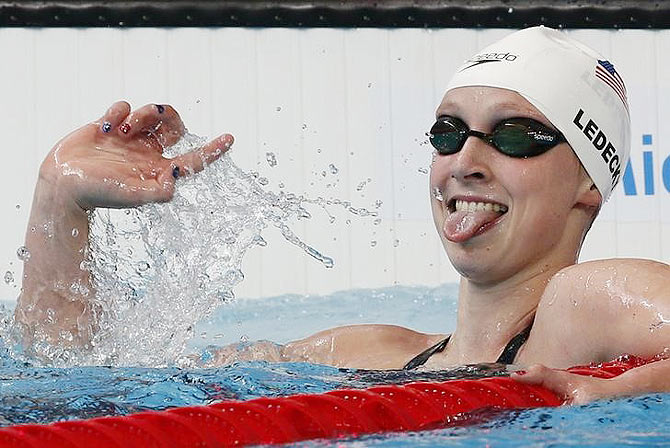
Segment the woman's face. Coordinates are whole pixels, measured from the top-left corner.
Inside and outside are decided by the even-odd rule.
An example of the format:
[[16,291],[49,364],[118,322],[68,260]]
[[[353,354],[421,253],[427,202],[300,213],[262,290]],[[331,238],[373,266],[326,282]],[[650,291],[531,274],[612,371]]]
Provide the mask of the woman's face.
[[[460,152],[450,155],[435,155],[431,171],[430,181],[434,222],[451,262],[464,277],[479,283],[499,282],[525,270],[530,274],[551,267],[552,260],[565,259],[565,250],[574,252],[575,248],[566,243],[566,230],[569,226],[569,215],[578,201],[579,191],[583,187],[585,174],[568,143],[563,143],[540,155],[525,159],[506,156],[477,137],[469,137]],[[521,117],[533,119],[552,129],[551,123],[532,105],[516,92],[504,89],[484,87],[465,87],[449,91],[436,112],[438,117],[447,115],[459,118],[472,129],[488,133],[502,120]]]

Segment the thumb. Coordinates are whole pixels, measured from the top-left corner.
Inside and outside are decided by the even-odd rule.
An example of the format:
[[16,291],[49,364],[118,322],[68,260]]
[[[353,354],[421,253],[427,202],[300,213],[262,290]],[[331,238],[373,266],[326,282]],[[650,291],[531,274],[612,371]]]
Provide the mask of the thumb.
[[511,373],[511,378],[522,383],[542,386],[554,392],[560,398],[567,400],[571,399],[573,395],[574,384],[572,384],[571,379],[573,375],[564,371],[551,369],[543,365],[537,364],[531,366],[526,372]]

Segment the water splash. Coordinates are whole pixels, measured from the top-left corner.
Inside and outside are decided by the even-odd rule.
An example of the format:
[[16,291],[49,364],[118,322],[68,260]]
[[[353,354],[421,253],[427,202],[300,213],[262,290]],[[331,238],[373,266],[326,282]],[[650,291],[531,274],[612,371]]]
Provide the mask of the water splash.
[[[305,206],[309,204],[324,208],[336,206],[359,216],[376,216],[376,212],[354,207],[348,202],[337,199],[311,198],[283,191],[277,193],[263,189],[267,182],[256,173],[248,173],[236,166],[228,153],[200,173],[179,180],[173,199],[165,204],[149,204],[138,208],[121,210],[97,209],[90,214],[89,254],[80,268],[91,271],[96,294],[94,298],[81,284],[69,285],[70,294],[87,297],[98,315],[97,330],[89,345],[80,350],[66,348],[73,335],[63,335],[62,346],[38,345],[32,347],[40,359],[57,366],[81,365],[154,366],[174,365],[182,354],[187,342],[194,334],[194,325],[223,303],[235,299],[233,288],[243,280],[242,260],[248,248],[267,245],[260,233],[269,226],[276,227],[286,240],[300,248],[327,268],[333,267],[335,261],[299,239],[289,224],[296,219],[308,219],[312,216]],[[166,157],[173,157],[201,146],[206,139],[187,134],[179,143],[165,151]],[[79,329],[91,331],[91,327]]]

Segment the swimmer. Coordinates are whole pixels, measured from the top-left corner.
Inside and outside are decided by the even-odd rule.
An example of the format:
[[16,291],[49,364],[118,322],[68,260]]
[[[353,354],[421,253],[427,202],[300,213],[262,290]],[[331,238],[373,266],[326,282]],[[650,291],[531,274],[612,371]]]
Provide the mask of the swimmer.
[[[615,396],[670,391],[670,359],[636,368],[614,379],[604,380],[574,375],[555,369],[610,360],[626,353],[643,357],[664,356],[670,344],[670,266],[650,260],[613,259],[576,263],[586,233],[621,177],[630,149],[630,124],[624,83],[612,63],[563,33],[541,26],[513,33],[476,54],[455,73],[438,108],[430,139],[435,151],[430,178],[432,216],[448,257],[461,276],[456,330],[450,335],[434,335],[392,325],[359,325],[334,328],[282,346],[265,342],[213,349],[207,365],[219,365],[238,360],[305,361],[343,367],[375,369],[446,368],[458,365],[499,361],[526,368],[525,374],[513,375],[517,380],[545,385],[574,403]],[[49,219],[68,238],[55,236],[51,241],[29,230],[26,244],[33,256],[26,263],[27,280],[15,314],[31,339],[43,332],[56,336],[63,328],[76,334],[80,345],[90,336],[78,330],[95,331],[94,315],[87,300],[71,301],[51,286],[60,279],[80,278],[90,284],[79,269],[86,235],[74,242],[69,232],[73,227],[86,230],[86,210],[101,206],[129,207],[156,200],[169,200],[173,186],[170,163],[154,152],[151,185],[131,193],[120,183],[136,182],[133,166],[150,163],[138,153],[147,138],[139,129],[159,123],[151,107],[129,114],[126,103],[117,103],[100,123],[80,129],[57,145],[41,168],[30,225],[37,226]],[[102,172],[95,145],[112,135],[111,167]],[[233,142],[226,135],[201,151],[212,159]],[[182,125],[172,109],[174,119],[157,130],[174,139]],[[58,311],[47,321],[44,310],[50,307]],[[120,124],[126,122],[132,127],[125,134]],[[113,130],[98,129],[108,120]],[[81,314],[88,326],[76,321]]]

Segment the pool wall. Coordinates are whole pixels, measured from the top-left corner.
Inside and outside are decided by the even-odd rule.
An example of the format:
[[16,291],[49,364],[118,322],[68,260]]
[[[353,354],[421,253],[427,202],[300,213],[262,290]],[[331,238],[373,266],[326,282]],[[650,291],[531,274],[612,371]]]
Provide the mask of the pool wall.
[[[316,207],[311,218],[293,224],[299,237],[336,261],[329,270],[284,240],[274,228],[266,231],[267,247],[249,251],[245,261],[246,280],[236,289],[239,297],[261,297],[285,293],[318,294],[345,289],[403,284],[435,285],[459,278],[444,255],[430,216],[427,172],[431,153],[425,137],[452,71],[477,49],[513,31],[509,29],[415,28],[152,28],[0,28],[0,52],[2,56],[0,124],[4,138],[1,195],[0,273],[11,272],[16,281],[0,284],[0,299],[16,298],[22,270],[15,251],[21,245],[40,162],[55,142],[69,131],[102,114],[111,102],[124,98],[136,107],[153,101],[175,105],[191,132],[211,136],[224,130],[237,136],[233,157],[239,165],[269,179],[268,188],[308,195],[339,198],[378,212],[382,223],[334,208],[335,224]],[[586,29],[565,31],[609,56],[624,77],[630,97],[632,121],[632,154],[630,164],[614,197],[606,204],[588,236],[581,259],[632,256],[670,261],[670,128],[664,124],[670,122],[670,30],[618,30]],[[275,154],[277,166],[269,166],[267,153]]]

